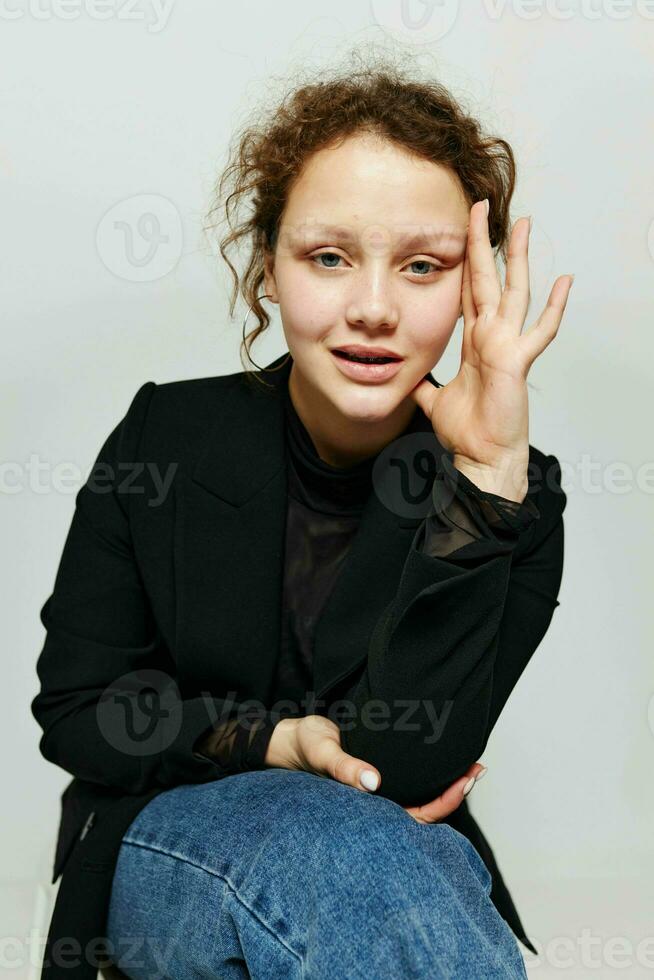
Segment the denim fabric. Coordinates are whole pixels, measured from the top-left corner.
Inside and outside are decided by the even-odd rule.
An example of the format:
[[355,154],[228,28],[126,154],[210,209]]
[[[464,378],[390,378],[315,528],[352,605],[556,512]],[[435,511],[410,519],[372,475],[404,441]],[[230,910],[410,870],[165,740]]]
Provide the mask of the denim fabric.
[[131,980],[188,980],[202,978],[273,980],[391,980],[527,978],[522,956],[512,931],[490,901],[491,876],[471,842],[447,824],[420,825],[397,803],[308,772],[271,768],[232,775],[210,783],[181,785],[160,793],[143,808],[123,836],[114,876],[106,931],[109,956]]

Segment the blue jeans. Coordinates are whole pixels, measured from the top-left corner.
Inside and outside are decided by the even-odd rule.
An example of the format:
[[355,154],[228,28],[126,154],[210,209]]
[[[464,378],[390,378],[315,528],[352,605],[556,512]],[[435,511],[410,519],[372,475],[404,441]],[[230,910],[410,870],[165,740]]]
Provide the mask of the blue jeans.
[[180,785],[160,793],[142,809],[123,836],[113,882],[106,929],[107,951],[118,967],[132,980],[196,980],[202,978],[272,980],[392,980],[526,978],[523,959],[513,933],[490,900],[491,876],[471,842],[447,824],[419,824],[397,803],[311,773],[271,768],[240,773],[209,783]]

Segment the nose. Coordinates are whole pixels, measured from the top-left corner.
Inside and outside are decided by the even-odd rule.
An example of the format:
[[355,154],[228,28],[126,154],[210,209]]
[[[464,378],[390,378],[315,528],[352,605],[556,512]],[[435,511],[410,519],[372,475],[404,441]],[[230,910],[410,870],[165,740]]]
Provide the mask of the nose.
[[386,279],[381,270],[360,275],[353,285],[352,292],[347,305],[346,318],[350,325],[375,331],[381,331],[387,333],[396,329],[399,321],[399,309]]

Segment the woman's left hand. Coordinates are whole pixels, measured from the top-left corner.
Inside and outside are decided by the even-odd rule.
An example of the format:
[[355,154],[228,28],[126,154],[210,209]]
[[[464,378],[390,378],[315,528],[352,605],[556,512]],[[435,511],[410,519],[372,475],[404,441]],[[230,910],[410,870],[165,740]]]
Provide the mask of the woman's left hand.
[[[459,807],[465,797],[464,789],[471,779],[476,780],[483,777],[480,775],[486,772],[486,768],[478,762],[472,765],[463,776],[458,779],[437,798],[424,805],[404,808],[415,820],[421,823],[438,823]],[[468,792],[473,788],[474,783],[469,787]]]
[[529,451],[527,376],[532,364],[558,333],[574,276],[562,276],[555,281],[544,310],[531,329],[521,334],[530,301],[528,256],[529,218],[520,218],[513,227],[507,257],[506,282],[502,288],[489,238],[486,205],[482,200],[471,207],[462,285],[462,301],[464,325],[460,368],[455,378],[439,389],[427,380],[421,380],[410,394],[431,421],[437,439],[446,451],[453,453],[453,464],[482,489],[522,502],[528,489],[527,474]]

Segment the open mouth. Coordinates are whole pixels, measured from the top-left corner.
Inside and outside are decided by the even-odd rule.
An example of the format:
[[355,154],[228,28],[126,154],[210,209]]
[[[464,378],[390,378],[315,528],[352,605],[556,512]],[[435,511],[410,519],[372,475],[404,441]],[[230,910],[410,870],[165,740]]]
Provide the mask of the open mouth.
[[333,353],[337,356],[346,360],[352,361],[365,364],[382,364],[395,363],[400,361],[400,358],[386,357],[381,356],[375,357],[365,357],[338,350],[334,350]]
[[387,356],[369,356],[355,355],[341,350],[333,349],[331,352],[334,357],[339,371],[353,381],[362,383],[375,384],[383,383],[394,377],[402,368],[403,358]]

